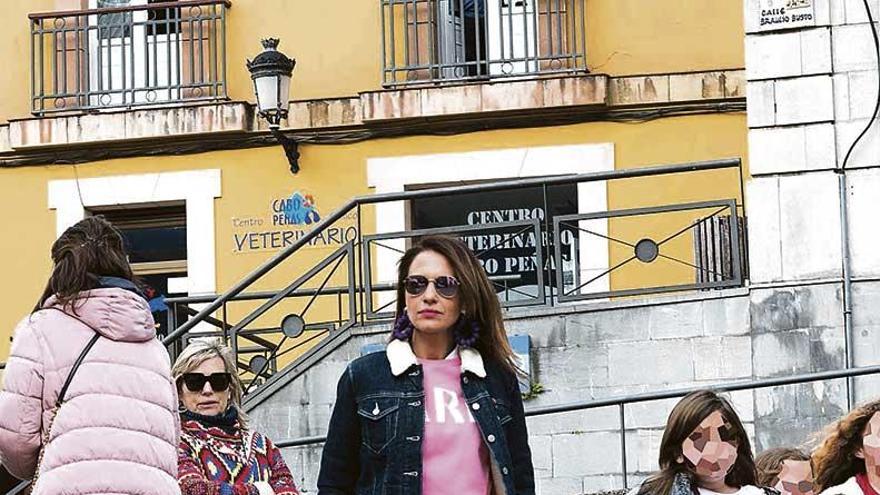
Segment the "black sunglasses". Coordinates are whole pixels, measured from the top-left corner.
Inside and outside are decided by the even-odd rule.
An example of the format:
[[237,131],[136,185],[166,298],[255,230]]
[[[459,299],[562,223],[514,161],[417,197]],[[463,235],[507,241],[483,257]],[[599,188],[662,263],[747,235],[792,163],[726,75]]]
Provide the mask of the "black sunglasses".
[[411,295],[416,296],[423,294],[427,289],[429,283],[433,283],[436,291],[439,295],[445,298],[453,298],[457,294],[461,284],[455,277],[449,276],[441,276],[434,279],[430,279],[421,275],[412,275],[404,279],[404,288],[407,293]]
[[229,373],[215,373],[208,375],[197,373],[185,373],[180,377],[187,389],[192,392],[198,392],[202,391],[206,382],[210,383],[212,391],[219,392],[227,390],[231,382],[231,377]]

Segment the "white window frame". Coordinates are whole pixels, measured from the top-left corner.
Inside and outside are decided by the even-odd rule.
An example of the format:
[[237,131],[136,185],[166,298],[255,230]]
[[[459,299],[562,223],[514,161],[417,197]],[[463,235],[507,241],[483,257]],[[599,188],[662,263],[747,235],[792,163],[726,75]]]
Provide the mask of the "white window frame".
[[[534,147],[471,152],[372,158],[367,160],[367,181],[377,194],[403,192],[410,186],[456,182],[482,181],[569,174],[580,174],[615,170],[614,143]],[[603,273],[609,269],[609,251],[607,239],[579,231],[579,280],[586,281]],[[407,212],[403,201],[379,203],[375,205],[377,233],[401,232],[407,230]],[[608,210],[606,181],[577,183],[578,213],[602,212]],[[376,282],[394,281],[400,254],[388,249],[377,249],[375,264]],[[610,282],[607,273],[580,291],[584,293],[604,292],[609,290]],[[589,220],[589,230],[608,236],[608,219]],[[384,245],[402,250],[406,248],[405,240],[383,240]],[[393,294],[384,293],[378,297],[379,307],[394,298]]]
[[217,169],[158,173],[138,175],[123,175],[72,180],[54,180],[48,182],[48,207],[56,212],[56,235],[60,236],[66,229],[85,217],[86,209],[117,205],[157,203],[171,201],[184,201],[186,210],[187,239],[187,292],[190,296],[216,293],[216,278],[215,219],[214,200],[221,196],[221,171]]

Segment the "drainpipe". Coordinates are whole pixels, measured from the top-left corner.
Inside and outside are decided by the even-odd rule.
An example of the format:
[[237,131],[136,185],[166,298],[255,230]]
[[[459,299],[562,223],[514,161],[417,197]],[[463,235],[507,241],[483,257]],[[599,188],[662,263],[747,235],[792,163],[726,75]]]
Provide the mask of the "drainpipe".
[[[843,308],[844,330],[845,364],[846,370],[854,367],[854,356],[852,310],[852,284],[850,248],[848,214],[847,178],[845,169],[837,170],[838,178],[840,209],[842,270],[843,274]],[[854,377],[847,377],[846,382],[846,393],[848,408],[851,410],[856,402],[854,382]]]

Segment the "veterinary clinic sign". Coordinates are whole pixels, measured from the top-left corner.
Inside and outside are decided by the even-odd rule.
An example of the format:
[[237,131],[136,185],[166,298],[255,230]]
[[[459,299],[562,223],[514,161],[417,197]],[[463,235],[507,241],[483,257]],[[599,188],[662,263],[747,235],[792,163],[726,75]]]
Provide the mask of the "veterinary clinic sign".
[[750,12],[753,17],[754,26],[761,32],[812,26],[816,26],[816,15],[814,6],[815,0],[749,0]]
[[[318,223],[322,217],[314,195],[297,191],[287,196],[270,199],[263,215],[232,218],[233,238],[233,253],[240,253],[279,250],[288,247],[300,239]],[[352,214],[343,218],[319,232],[307,244],[311,247],[337,247],[349,241],[357,240],[358,234],[355,219]]]

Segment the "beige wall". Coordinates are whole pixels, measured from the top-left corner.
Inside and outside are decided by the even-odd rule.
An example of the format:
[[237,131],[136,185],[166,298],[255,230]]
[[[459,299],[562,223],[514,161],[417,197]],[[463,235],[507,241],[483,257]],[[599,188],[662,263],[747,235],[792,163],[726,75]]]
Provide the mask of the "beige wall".
[[[232,0],[227,22],[227,55],[229,96],[235,100],[253,100],[252,85],[244,63],[261,51],[260,38],[277,37],[282,39],[281,50],[298,61],[290,94],[292,99],[322,98],[351,95],[381,88],[381,43],[380,6],[378,0],[323,0],[319,2],[295,2],[287,0]],[[742,10],[741,1],[696,0],[674,8],[666,2],[648,2],[641,0],[588,0],[586,4],[587,58],[591,71],[615,75],[697,71],[744,66]],[[6,35],[0,38],[0,55],[6,64],[0,75],[0,121],[29,114],[30,77],[29,30],[28,13],[56,10],[79,0],[6,0],[0,3],[0,17],[6,20]]]
[[[342,146],[303,146],[301,159],[302,171],[296,176],[291,175],[280,147],[206,153],[197,155],[112,160],[77,166],[80,178],[211,168],[222,170],[222,196],[215,200],[215,225],[218,290],[227,289],[275,252],[263,251],[247,254],[235,253],[234,233],[242,231],[233,227],[232,218],[265,215],[273,198],[289,196],[294,190],[313,194],[323,216],[356,195],[368,194],[365,166],[367,158],[584,143],[614,143],[616,167],[621,168],[746,155],[745,115],[709,115],[664,119],[641,124],[591,123],[552,128],[493,131],[446,137],[417,137],[374,141]],[[50,270],[49,249],[55,233],[55,215],[47,206],[47,182],[53,179],[74,179],[72,166],[61,166],[0,169],[0,211],[7,212],[3,227],[9,239],[0,245],[0,261],[6,282],[0,286],[0,300],[5,301],[0,316],[0,355],[7,354],[8,336],[16,322],[32,308],[44,285]],[[719,173],[665,179],[657,183],[622,182],[609,185],[609,208],[646,206],[737,195],[738,183]],[[255,288],[266,289],[281,288],[332,250],[311,248],[290,259]],[[281,308],[266,319],[275,324],[287,308]],[[241,304],[229,312],[240,315],[250,305]],[[365,218],[364,232],[373,230],[372,218]]]

